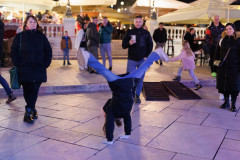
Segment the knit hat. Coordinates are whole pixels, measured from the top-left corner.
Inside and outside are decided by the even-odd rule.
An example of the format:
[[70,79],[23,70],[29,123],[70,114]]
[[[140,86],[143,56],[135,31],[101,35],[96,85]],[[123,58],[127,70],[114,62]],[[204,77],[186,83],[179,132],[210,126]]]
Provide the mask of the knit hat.
[[237,31],[240,31],[240,20],[238,20],[233,23],[235,27],[236,32]]
[[229,26],[230,25],[235,31],[235,27],[233,23],[227,23],[225,27]]

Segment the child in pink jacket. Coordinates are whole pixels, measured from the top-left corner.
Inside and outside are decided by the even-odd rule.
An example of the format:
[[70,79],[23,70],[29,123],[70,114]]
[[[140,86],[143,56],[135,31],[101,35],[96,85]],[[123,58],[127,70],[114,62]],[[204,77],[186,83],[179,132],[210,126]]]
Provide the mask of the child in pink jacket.
[[194,73],[194,69],[196,68],[194,58],[195,60],[195,55],[192,51],[188,42],[186,41],[183,42],[183,47],[182,51],[179,55],[175,57],[170,59],[169,62],[177,61],[178,60],[182,60],[182,66],[180,66],[176,77],[172,80],[179,81],[181,80],[182,71],[187,69],[191,77],[195,83],[196,88],[194,89],[197,90],[198,90],[203,87],[202,86]]

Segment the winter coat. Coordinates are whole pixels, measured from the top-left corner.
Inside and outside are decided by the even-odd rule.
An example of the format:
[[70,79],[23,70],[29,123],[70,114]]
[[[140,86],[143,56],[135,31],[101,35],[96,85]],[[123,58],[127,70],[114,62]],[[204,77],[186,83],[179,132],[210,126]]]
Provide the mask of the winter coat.
[[100,43],[99,36],[97,31],[97,27],[96,24],[92,23],[89,23],[87,28],[86,33],[87,47],[94,46],[99,46],[99,41]]
[[[153,46],[152,38],[149,32],[149,31],[146,30],[142,28],[135,28],[131,30],[128,30],[125,36],[122,41],[122,48],[124,49],[128,48],[128,59],[130,60],[139,61],[146,57],[152,52]],[[136,43],[132,45],[129,44],[129,42],[131,39],[131,35],[136,35]]]
[[[3,45],[4,31],[4,24],[2,20],[0,20],[0,58],[1,59],[3,53]],[[1,60],[0,59],[0,61],[1,64]]]
[[192,33],[187,32],[184,37],[184,40],[188,41],[191,49],[192,49],[193,52],[197,51],[199,47],[198,48],[198,44],[194,43],[194,35],[190,34]]
[[17,34],[14,38],[13,41],[11,48],[11,55],[13,63],[17,68],[18,69],[18,73],[19,81],[22,82],[45,82],[47,81],[47,77],[46,68],[48,68],[51,62],[52,54],[52,49],[48,40],[45,35],[41,32],[34,30],[27,30]]
[[153,34],[153,38],[156,44],[157,42],[160,43],[166,43],[167,39],[167,33],[165,28],[164,27],[161,31],[159,28],[157,30],[156,28]]
[[207,43],[208,47],[213,46],[211,45],[217,46],[220,39],[221,39],[221,35],[225,28],[224,25],[221,24],[221,22],[219,22],[219,26],[216,27],[216,25],[215,27],[213,21],[210,26],[207,28],[206,35],[206,45]]
[[109,86],[112,92],[112,99],[108,101],[104,107],[103,106],[103,110],[106,112],[108,110],[112,111],[114,114],[115,118],[121,118],[125,116],[130,114],[134,101],[136,87],[138,83],[139,79],[133,78],[127,78],[125,79],[119,79],[111,82],[107,82],[109,83]]
[[194,58],[195,60],[195,56],[193,52],[191,56],[189,56],[185,53],[187,52],[183,50],[181,51],[183,52],[179,53],[181,54],[175,57],[170,59],[169,62],[177,61],[178,60],[182,60],[182,62],[183,70],[194,69],[196,68]]
[[109,23],[105,26],[102,25],[99,30],[100,43],[102,44],[103,43],[111,43],[111,35],[113,31],[113,28],[111,24]]
[[217,89],[221,91],[239,91],[240,89],[240,39],[235,40],[233,37],[225,36],[221,42],[221,48],[219,45],[217,48],[215,57],[219,57],[221,61],[224,58],[229,48],[231,48],[227,57],[222,66],[218,67],[217,74]]
[[63,36],[60,43],[61,49],[62,50],[66,48],[71,49],[72,49],[72,42],[70,37],[68,35],[68,46],[67,48],[66,43],[65,36]]

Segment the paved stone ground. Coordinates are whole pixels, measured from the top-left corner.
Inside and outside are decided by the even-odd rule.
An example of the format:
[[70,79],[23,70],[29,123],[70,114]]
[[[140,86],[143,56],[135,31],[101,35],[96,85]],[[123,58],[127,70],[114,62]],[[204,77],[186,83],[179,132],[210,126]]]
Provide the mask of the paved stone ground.
[[[143,96],[141,105],[134,104],[132,115],[132,134],[129,139],[122,140],[117,137],[123,133],[123,127],[115,128],[114,135],[115,140],[114,144],[108,146],[101,143],[105,140],[102,128],[104,121],[103,111],[101,109],[107,99],[111,96],[111,92],[83,93],[79,94],[59,95],[55,94],[40,96],[37,103],[37,107],[39,114],[39,118],[34,125],[23,123],[24,107],[25,103],[22,96],[9,105],[5,105],[5,99],[0,99],[0,159],[7,160],[23,160],[27,159],[44,160],[83,160],[87,159],[92,160],[206,160],[214,159],[217,160],[238,160],[240,156],[240,113],[233,113],[228,110],[218,108],[223,101],[217,99],[219,95],[214,87],[206,87],[196,92],[204,99],[198,100],[177,100],[173,96],[169,102],[151,101],[144,101]],[[240,98],[237,103],[240,104]]]

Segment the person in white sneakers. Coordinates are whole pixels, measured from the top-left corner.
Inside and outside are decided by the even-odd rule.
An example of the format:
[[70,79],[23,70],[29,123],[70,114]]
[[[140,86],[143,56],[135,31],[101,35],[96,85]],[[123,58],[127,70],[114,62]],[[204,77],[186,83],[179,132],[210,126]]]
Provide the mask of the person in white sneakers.
[[106,133],[106,138],[108,139],[104,143],[108,144],[112,144],[113,142],[114,123],[115,121],[119,127],[120,125],[119,118],[123,118],[124,124],[125,135],[119,138],[128,138],[131,133],[131,117],[130,112],[131,112],[134,101],[136,87],[140,79],[154,62],[160,59],[165,62],[169,60],[168,56],[165,53],[162,48],[158,48],[148,56],[146,60],[138,69],[134,71],[129,74],[128,73],[123,75],[118,76],[114,74],[109,70],[107,69],[91,54],[89,52],[85,51],[88,56],[88,65],[95,69],[98,73],[105,77],[108,82],[110,88],[113,93],[112,98],[107,101],[103,108],[105,115],[106,120],[104,125],[104,129]]
[[82,27],[77,33],[77,34],[75,42],[75,47],[77,50],[77,56],[76,54],[78,62],[79,70],[83,70],[87,69],[87,63],[86,56],[84,50],[85,50],[87,46],[86,41],[86,36],[85,36],[87,25],[86,23],[81,23]]

